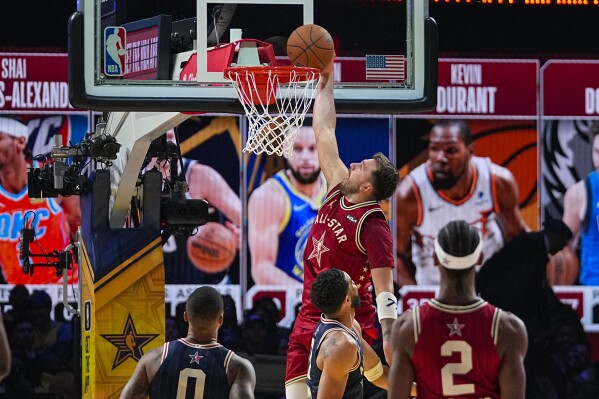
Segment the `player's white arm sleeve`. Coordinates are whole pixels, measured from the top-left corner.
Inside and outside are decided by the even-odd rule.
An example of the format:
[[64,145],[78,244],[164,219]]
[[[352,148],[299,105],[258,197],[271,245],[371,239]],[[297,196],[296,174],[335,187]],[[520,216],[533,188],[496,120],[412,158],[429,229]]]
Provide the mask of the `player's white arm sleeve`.
[[384,291],[378,294],[376,298],[378,319],[380,320],[387,319],[397,319],[397,300],[395,296],[390,292]]
[[377,364],[372,368],[369,370],[364,371],[364,375],[367,379],[367,380],[371,382],[375,381],[380,378],[383,374],[384,370],[381,361],[379,360]]

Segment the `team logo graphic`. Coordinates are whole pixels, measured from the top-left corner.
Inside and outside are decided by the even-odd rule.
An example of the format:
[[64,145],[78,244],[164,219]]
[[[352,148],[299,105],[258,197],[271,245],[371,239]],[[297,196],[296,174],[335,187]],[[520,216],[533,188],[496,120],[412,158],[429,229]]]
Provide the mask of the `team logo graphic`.
[[453,322],[454,323],[447,324],[447,327],[450,329],[449,336],[457,335],[461,337],[462,335],[461,331],[465,326],[465,324],[460,324],[457,319],[456,317]]
[[190,364],[193,363],[199,364],[199,360],[204,357],[202,356],[200,356],[197,350],[194,354],[189,354],[187,355],[191,358],[190,363]]
[[131,358],[139,362],[144,353],[142,348],[160,334],[138,334],[130,313],[129,314],[125,326],[121,334],[101,334],[102,337],[118,348],[112,367],[113,370],[125,361],[126,359]]
[[126,72],[126,58],[127,54],[126,49],[126,30],[122,27],[106,27],[104,31],[104,74],[107,76],[123,76]]
[[318,239],[312,237],[313,245],[314,247],[311,253],[308,258],[309,259],[316,258],[317,260],[318,265],[320,268],[320,264],[321,256],[324,252],[331,250],[324,245],[324,241],[325,233],[323,232],[322,236]]

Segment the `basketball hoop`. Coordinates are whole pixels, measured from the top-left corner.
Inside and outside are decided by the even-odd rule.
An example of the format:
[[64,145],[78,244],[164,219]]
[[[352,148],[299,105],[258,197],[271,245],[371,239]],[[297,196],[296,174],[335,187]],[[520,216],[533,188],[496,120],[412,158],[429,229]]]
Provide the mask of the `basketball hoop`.
[[319,71],[315,68],[288,66],[238,66],[224,69],[224,77],[232,81],[242,105],[248,118],[248,137],[244,152],[252,151],[257,154],[264,153],[270,155],[274,154],[290,158],[293,153],[293,144],[299,128],[303,125],[304,119],[314,97]]

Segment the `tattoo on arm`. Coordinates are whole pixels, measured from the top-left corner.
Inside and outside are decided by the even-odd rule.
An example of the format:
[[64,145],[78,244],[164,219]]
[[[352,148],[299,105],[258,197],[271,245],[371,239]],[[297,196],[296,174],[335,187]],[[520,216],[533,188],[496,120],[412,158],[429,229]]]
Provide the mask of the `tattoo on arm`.
[[323,346],[323,355],[325,359],[331,356],[337,345],[337,341],[336,341],[335,337],[330,337],[330,338],[326,340],[325,344]]

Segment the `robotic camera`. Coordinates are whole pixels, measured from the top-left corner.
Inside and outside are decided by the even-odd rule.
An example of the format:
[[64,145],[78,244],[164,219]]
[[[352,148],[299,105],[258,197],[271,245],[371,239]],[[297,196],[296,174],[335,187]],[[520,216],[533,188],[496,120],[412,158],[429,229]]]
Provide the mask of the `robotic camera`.
[[195,234],[198,227],[208,223],[208,204],[205,200],[187,198],[185,193],[189,191],[189,186],[185,179],[183,160],[178,145],[171,141],[167,141],[166,133],[153,141],[150,146],[142,169],[145,169],[152,161],[156,170],[169,166],[163,178],[163,186],[161,194],[160,221],[163,232],[163,242],[165,242],[171,234],[189,236]]
[[31,167],[28,171],[28,193],[30,198],[39,198],[74,195],[78,195],[85,191],[87,178],[81,174],[86,159],[90,158],[111,167],[112,161],[116,159],[121,146],[113,136],[104,133],[106,123],[98,123],[95,135],[88,134],[86,138],[76,145],[62,146],[62,135],[54,135],[54,145],[51,151],[52,163],[46,161],[42,168]]
[[[72,269],[73,257],[73,250],[74,246],[70,245],[63,251],[54,250],[48,253],[37,242],[34,230],[36,214],[32,211],[25,213],[23,225],[21,232],[19,255],[23,272],[32,276],[36,267],[55,267],[57,277],[63,276],[63,272]],[[33,253],[30,249],[31,242],[36,242],[42,253]],[[30,258],[45,258],[44,262],[31,262]]]

